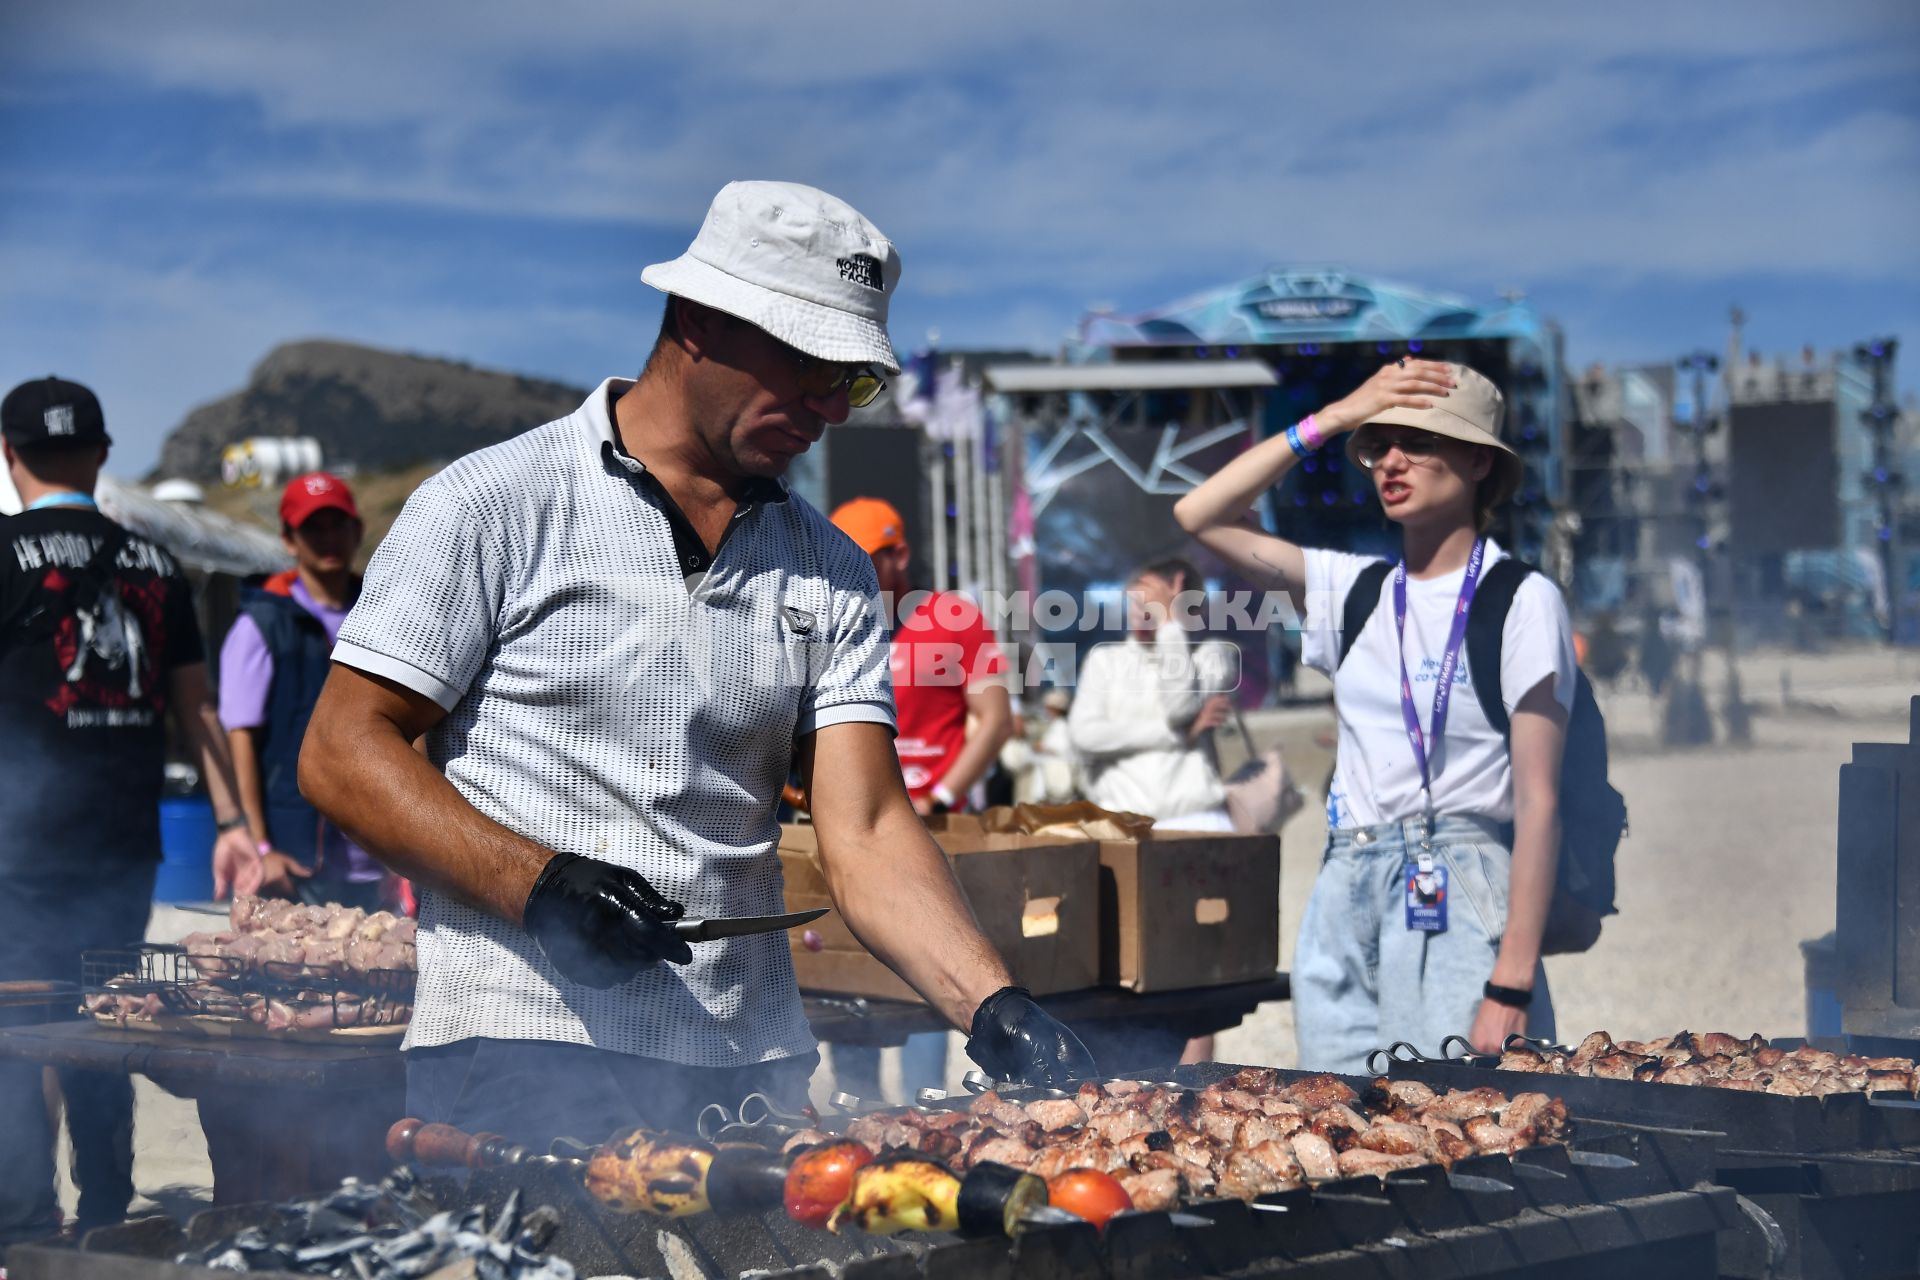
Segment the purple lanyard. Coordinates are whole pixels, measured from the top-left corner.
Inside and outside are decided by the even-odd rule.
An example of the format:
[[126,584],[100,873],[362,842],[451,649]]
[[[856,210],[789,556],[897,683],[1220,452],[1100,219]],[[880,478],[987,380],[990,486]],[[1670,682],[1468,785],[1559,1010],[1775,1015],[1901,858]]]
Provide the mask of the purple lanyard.
[[[1431,738],[1436,747],[1444,734],[1454,674],[1463,645],[1468,615],[1484,559],[1485,539],[1477,539],[1469,559],[1451,625],[1447,647],[1440,666],[1430,722]],[[1396,567],[1393,581],[1396,630],[1400,667],[1400,696],[1403,718],[1420,772],[1429,812],[1432,805],[1431,793],[1432,777],[1427,740],[1418,720],[1404,653],[1404,636],[1407,610],[1406,565],[1403,558]]]

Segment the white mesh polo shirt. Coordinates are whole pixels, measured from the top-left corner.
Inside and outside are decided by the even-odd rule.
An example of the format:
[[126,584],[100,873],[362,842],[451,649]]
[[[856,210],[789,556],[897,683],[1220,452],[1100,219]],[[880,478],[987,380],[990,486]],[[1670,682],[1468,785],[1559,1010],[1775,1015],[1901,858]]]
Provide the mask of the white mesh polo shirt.
[[[774,811],[799,736],[848,720],[894,724],[885,631],[870,559],[811,505],[773,484],[742,505],[712,565],[697,565],[670,525],[671,502],[641,464],[619,450],[608,403],[632,383],[609,379],[574,414],[460,460],[419,487],[371,560],[361,597],[341,630],[333,660],[405,684],[449,711],[428,737],[429,756],[472,805],[497,822],[550,848],[633,867],[695,918],[779,913],[784,907]],[[429,1047],[475,1036],[577,1043],[695,1066],[743,1066],[811,1051],[784,933],[694,944],[691,965],[658,964],[627,984],[600,992],[562,979],[524,930],[431,892],[421,902],[417,999],[408,1045]]]

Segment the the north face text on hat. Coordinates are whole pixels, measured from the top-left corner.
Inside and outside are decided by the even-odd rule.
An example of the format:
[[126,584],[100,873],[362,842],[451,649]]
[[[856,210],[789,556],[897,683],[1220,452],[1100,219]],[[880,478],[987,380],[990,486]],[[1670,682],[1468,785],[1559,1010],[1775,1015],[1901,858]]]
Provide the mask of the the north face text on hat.
[[850,256],[837,259],[838,268],[843,279],[877,291],[883,289],[881,267],[877,259],[867,254],[857,253]]

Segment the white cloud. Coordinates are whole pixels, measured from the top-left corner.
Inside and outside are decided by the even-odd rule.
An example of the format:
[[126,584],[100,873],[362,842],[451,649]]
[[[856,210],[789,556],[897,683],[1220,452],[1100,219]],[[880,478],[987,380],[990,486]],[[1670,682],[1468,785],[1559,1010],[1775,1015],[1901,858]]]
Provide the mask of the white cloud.
[[[1002,0],[946,7],[768,1],[694,8],[664,2],[262,5],[247,0],[69,5],[37,0],[8,7],[0,62],[86,84],[200,95],[246,112],[275,146],[208,140],[192,190],[245,207],[289,199],[325,206],[579,220],[690,231],[716,186],[758,173],[813,181],[848,195],[901,243],[907,268],[902,312],[939,324],[943,309],[1003,316],[1007,331],[1050,346],[1087,298],[1150,306],[1171,278],[1199,287],[1279,261],[1337,261],[1403,279],[1533,285],[1578,279],[1718,278],[1789,270],[1912,289],[1920,273],[1920,129],[1909,87],[1920,72],[1920,8],[1893,0],[1806,6],[1793,0],[1678,5],[1652,0],[1549,6],[1506,0],[1442,10],[1415,2],[1333,7],[1271,0],[1054,6]],[[136,301],[103,317],[75,355],[139,366],[155,405],[195,378],[233,381],[272,339],[322,331],[511,362],[517,316],[396,288],[379,298],[329,296],[271,276],[236,281],[204,265],[205,246],[187,245],[167,272],[91,258],[58,264]],[[182,179],[103,173],[60,189],[108,208],[165,198]],[[53,268],[16,245],[25,274],[0,276],[0,298],[19,299]],[[360,273],[409,278],[411,262],[362,263]],[[590,335],[597,320],[563,309],[552,321]]]

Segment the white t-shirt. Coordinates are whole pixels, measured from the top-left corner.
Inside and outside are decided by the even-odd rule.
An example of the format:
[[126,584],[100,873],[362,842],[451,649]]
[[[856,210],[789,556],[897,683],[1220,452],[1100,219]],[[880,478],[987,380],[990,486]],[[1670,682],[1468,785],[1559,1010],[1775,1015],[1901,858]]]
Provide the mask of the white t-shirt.
[[[1328,823],[1331,828],[1352,828],[1419,817],[1423,811],[1420,772],[1402,717],[1391,572],[1381,583],[1380,598],[1343,664],[1339,658],[1343,606],[1355,578],[1373,558],[1328,550],[1306,549],[1306,617],[1302,640],[1302,662],[1333,677],[1338,730],[1335,777],[1328,799]],[[1465,572],[1465,568],[1427,581],[1408,578],[1405,654],[1419,720],[1429,739],[1434,814],[1479,815],[1502,823],[1513,819],[1512,778],[1507,745],[1482,712],[1465,648],[1456,667],[1443,742],[1431,741],[1431,716],[1437,676]],[[1553,676],[1555,698],[1570,712],[1574,696],[1576,667],[1569,616],[1559,590],[1542,574],[1532,573],[1519,586],[1503,629],[1501,693],[1508,712],[1543,679]],[[1507,554],[1489,538],[1482,574]]]

